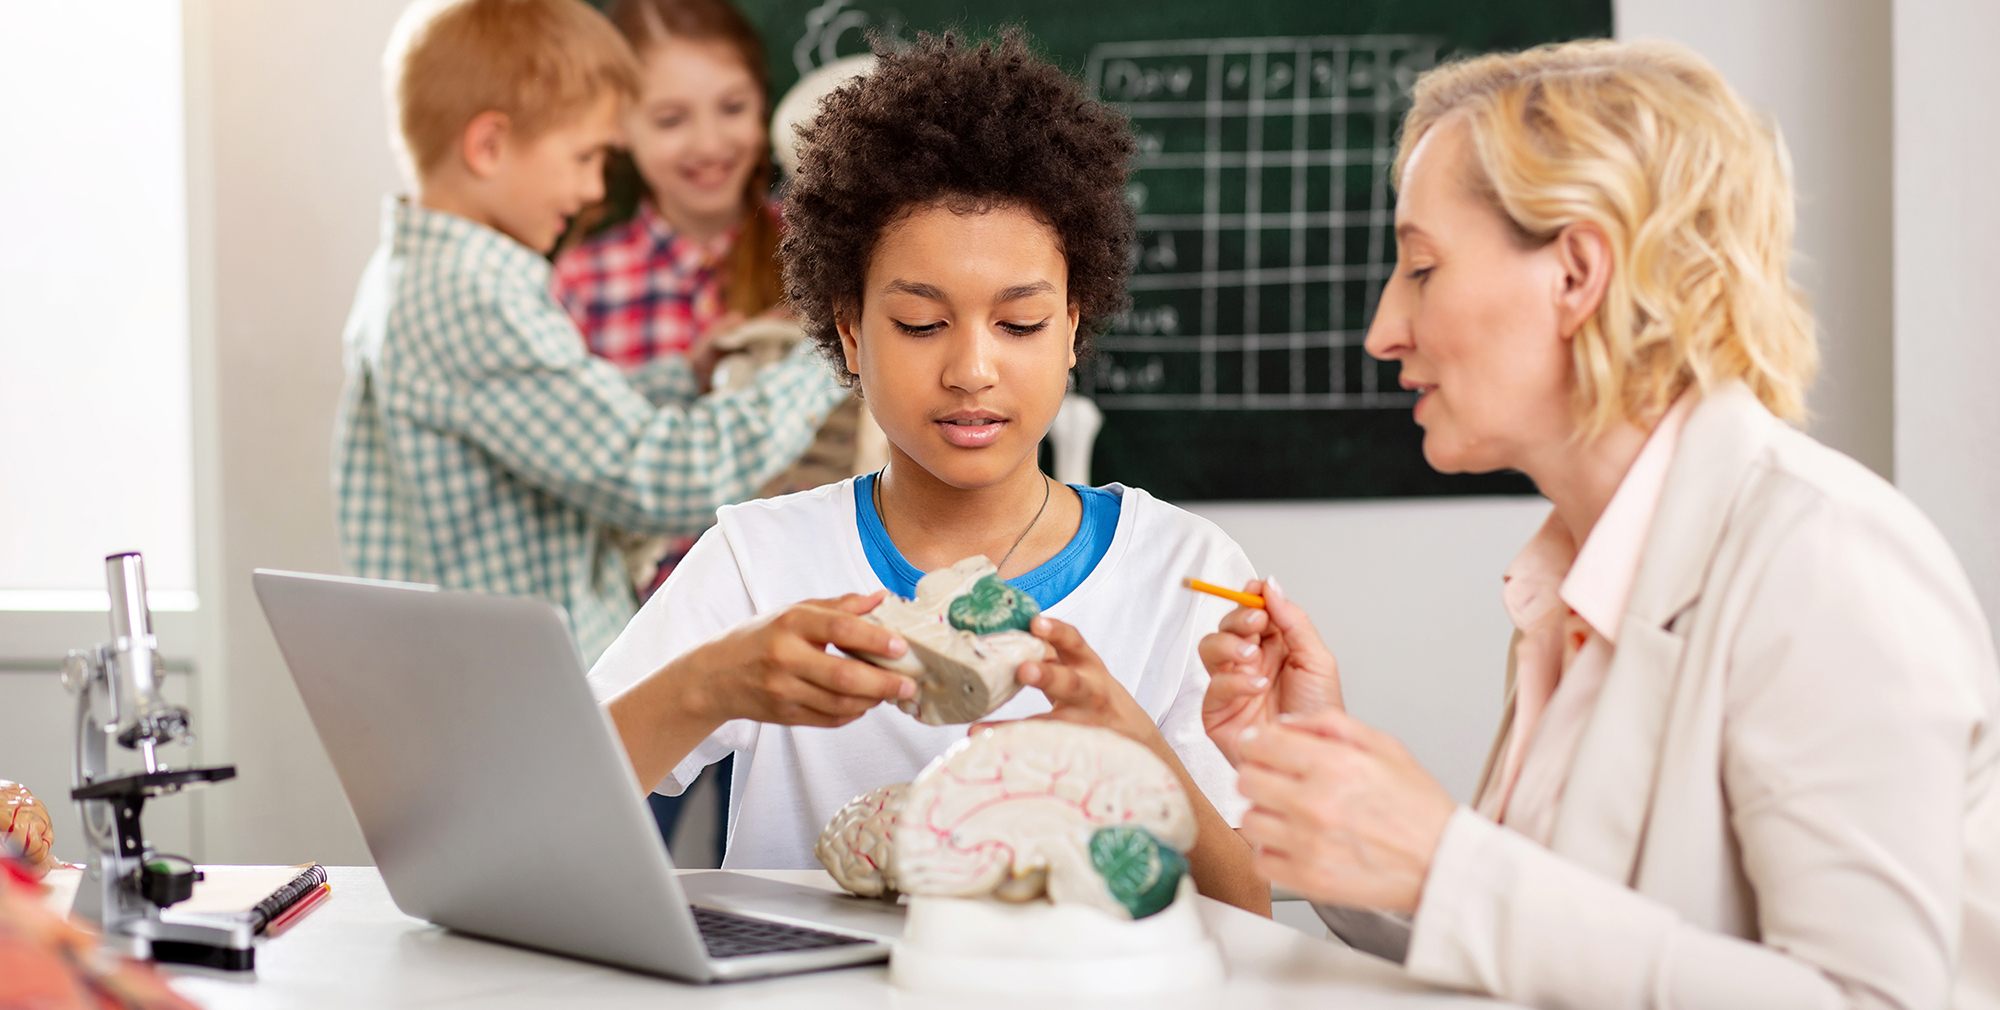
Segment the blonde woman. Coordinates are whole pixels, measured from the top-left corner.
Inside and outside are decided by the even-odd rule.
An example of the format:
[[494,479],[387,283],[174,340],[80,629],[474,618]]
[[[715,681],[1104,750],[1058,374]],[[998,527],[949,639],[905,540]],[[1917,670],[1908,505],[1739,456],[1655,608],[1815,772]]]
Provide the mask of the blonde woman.
[[1459,807],[1396,741],[1343,713],[1336,664],[1306,617],[1274,583],[1253,583],[1269,610],[1236,610],[1200,646],[1211,680],[1205,722],[1253,805],[1241,824],[1263,876],[1313,897],[1335,930],[1425,979],[1544,1007],[1991,1007],[2000,996],[2000,735],[1993,727],[2000,689],[1990,632],[1954,556],[1928,521],[1888,483],[1796,430],[1816,357],[1810,317],[1787,277],[1794,207],[1782,147],[1710,66],[1680,48],[1591,41],[1444,66],[1420,81],[1397,161],[1399,261],[1367,340],[1371,354],[1400,362],[1431,465],[1448,472],[1516,468],[1534,479],[1554,510],[1506,573],[1502,600],[1518,629],[1509,652],[1506,715],[1473,806]]

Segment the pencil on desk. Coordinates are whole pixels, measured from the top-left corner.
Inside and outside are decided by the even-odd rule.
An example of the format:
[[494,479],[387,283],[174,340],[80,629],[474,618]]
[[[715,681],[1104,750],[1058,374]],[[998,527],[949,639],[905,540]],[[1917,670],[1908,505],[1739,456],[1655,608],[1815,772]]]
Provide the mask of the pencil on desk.
[[1182,584],[1188,589],[1221,597],[1251,608],[1265,609],[1265,602],[1262,596],[1228,589],[1191,578],[1182,579]]
[[287,930],[330,896],[331,883],[322,883],[268,922],[262,930],[267,937],[275,937]]

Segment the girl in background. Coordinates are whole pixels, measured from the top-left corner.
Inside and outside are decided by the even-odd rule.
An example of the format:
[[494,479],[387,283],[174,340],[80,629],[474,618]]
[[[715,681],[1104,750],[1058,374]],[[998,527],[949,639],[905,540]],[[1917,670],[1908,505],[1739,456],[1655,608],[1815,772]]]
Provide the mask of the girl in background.
[[[777,209],[768,199],[772,176],[765,122],[770,98],[761,42],[746,18],[725,0],[617,0],[606,11],[642,60],[642,98],[628,112],[625,125],[631,153],[607,169],[607,201],[578,224],[577,233],[588,236],[557,257],[554,292],[578,323],[592,352],[626,368],[637,368],[661,354],[690,354],[704,377],[715,363],[710,338],[780,304],[783,289],[776,256],[779,233]],[[629,219],[617,221],[619,204],[631,207]]]
[[[759,316],[785,316],[777,251],[781,220],[769,194],[773,175],[766,124],[771,101],[762,44],[750,22],[726,0],[615,0],[606,12],[642,62],[642,93],[624,121],[630,152],[607,163],[606,201],[582,214],[555,262],[553,292],[582,330],[590,351],[634,373],[662,354],[688,354],[698,379],[706,386],[721,352],[717,339]],[[805,489],[850,475],[858,404],[850,401],[823,425],[820,438],[801,460],[762,489],[765,495]],[[642,601],[693,543],[691,538],[624,545]]]
[[[705,387],[719,358],[714,338],[780,306],[783,283],[777,258],[779,215],[769,196],[772,173],[766,125],[770,99],[762,43],[747,19],[726,0],[616,0],[605,11],[642,60],[641,96],[625,115],[629,155],[616,157],[606,167],[606,201],[582,214],[555,262],[553,293],[577,323],[591,352],[633,372],[664,354],[687,354]],[[643,601],[694,543],[694,537],[662,539],[633,536],[623,545]],[[651,797],[663,835],[671,839],[682,797]],[[785,491],[847,476],[844,467],[819,479],[788,470],[772,483]],[[730,771],[725,764],[716,773],[717,794],[727,793]],[[843,415],[852,429],[852,404],[837,413],[831,429]]]

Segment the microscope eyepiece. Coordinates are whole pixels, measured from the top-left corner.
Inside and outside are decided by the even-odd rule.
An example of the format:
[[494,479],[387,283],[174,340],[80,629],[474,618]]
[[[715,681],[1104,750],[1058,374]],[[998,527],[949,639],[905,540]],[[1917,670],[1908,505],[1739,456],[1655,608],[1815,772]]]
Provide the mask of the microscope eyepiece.
[[143,559],[136,551],[106,556],[107,587],[110,597],[112,699],[116,709],[117,740],[124,748],[145,750],[151,772],[153,746],[181,739],[188,733],[188,716],[186,710],[165,700],[161,693],[161,667],[152,630]]

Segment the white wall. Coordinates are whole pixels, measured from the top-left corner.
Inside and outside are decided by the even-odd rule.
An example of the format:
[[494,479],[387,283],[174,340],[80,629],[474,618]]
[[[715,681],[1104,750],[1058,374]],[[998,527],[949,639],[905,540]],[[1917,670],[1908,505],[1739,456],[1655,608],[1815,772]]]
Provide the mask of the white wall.
[[0,8],[0,96],[0,129],[8,154],[0,159],[0,219],[8,222],[8,240],[0,245],[0,433],[0,474],[33,475],[37,493],[0,494],[0,608],[106,608],[104,556],[114,552],[142,550],[155,604],[192,605],[195,574],[189,436],[186,228],[179,3],[158,0],[114,0],[91,4],[12,4]]
[[376,242],[381,198],[401,187],[389,149],[379,70],[381,50],[403,0],[297,3],[290,0],[201,0],[190,5],[190,106],[197,214],[208,211],[207,230],[197,241],[196,341],[207,416],[197,420],[197,473],[213,522],[204,527],[203,604],[218,627],[200,667],[214,733],[210,757],[236,762],[240,779],[209,792],[204,858],[218,861],[366,863],[369,855],[250,589],[250,572],[257,567],[340,571],[330,480],[332,424],[341,383],[340,334],[359,273]]
[[1967,568],[1991,623],[2000,627],[2000,390],[2000,188],[2000,61],[2000,5],[1990,0],[1898,0],[1895,6],[1896,396],[1897,482],[1939,525]]
[[1792,154],[1799,207],[1795,276],[1810,294],[1819,326],[1824,365],[1810,397],[1812,435],[1889,477],[1895,473],[1892,307],[1891,94],[1890,0],[1615,0],[1616,30],[1620,39],[1662,38],[1685,44],[1713,62],[1752,106],[1775,119]]
[[1469,801],[1501,715],[1506,651],[1512,628],[1500,602],[1501,573],[1547,515],[1550,506],[1537,496],[1325,503],[1220,503],[1195,505],[1192,510],[1216,522],[1242,545],[1262,574],[1276,575],[1290,596],[1306,608],[1337,657],[1350,710],[1360,718],[1399,737],[1457,798]]

